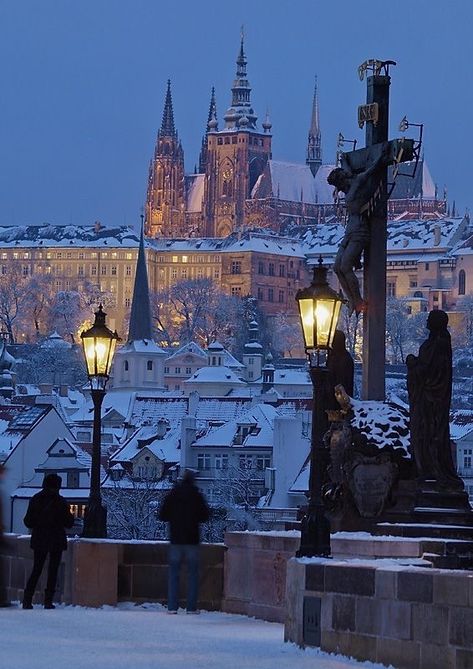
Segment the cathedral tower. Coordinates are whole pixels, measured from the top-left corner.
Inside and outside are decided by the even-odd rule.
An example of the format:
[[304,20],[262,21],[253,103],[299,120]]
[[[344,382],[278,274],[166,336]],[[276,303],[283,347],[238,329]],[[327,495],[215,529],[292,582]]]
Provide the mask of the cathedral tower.
[[167,236],[174,237],[185,236],[185,200],[184,157],[183,150],[174,125],[174,120],[170,81],[168,82],[161,127],[158,132],[154,155],[150,164],[146,204],[146,217],[145,232],[148,237]]
[[242,230],[245,223],[245,201],[250,197],[251,191],[271,155],[271,125],[267,123],[263,124],[263,133],[257,129],[257,117],[252,107],[250,98],[251,88],[247,78],[246,67],[247,63],[242,36],[240,48],[236,63],[237,69],[232,89],[232,102],[224,117],[225,128],[218,131],[215,115],[209,123],[205,171],[204,216],[205,234],[209,236],[224,237],[237,230]]
[[319,119],[319,107],[317,83],[317,76],[315,82],[311,121],[308,137],[308,141],[306,163],[310,168],[314,177],[322,163],[321,133]]
[[210,103],[206,130],[204,136],[203,134],[201,149],[199,157],[199,173],[203,175],[206,171],[207,161],[207,156],[208,134],[210,130],[214,131],[218,130],[217,113],[215,95],[215,90],[212,86]]

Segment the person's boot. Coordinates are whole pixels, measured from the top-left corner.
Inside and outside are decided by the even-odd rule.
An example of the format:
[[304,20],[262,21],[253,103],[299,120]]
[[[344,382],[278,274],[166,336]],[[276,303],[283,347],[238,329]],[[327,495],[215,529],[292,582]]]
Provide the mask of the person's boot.
[[53,592],[46,590],[44,594],[44,609],[55,609],[55,605],[53,604],[53,600],[54,592]]
[[25,589],[22,604],[22,608],[25,609],[33,609],[32,601],[33,593],[29,593]]

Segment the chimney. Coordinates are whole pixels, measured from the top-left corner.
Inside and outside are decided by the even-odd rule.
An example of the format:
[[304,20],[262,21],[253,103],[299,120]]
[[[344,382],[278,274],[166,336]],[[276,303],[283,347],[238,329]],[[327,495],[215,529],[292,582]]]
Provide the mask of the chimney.
[[434,246],[439,246],[441,242],[441,232],[440,227],[439,225],[435,225],[433,230],[434,236]]
[[94,232],[97,233],[101,231],[102,226],[100,222],[101,221],[95,221],[94,226]]
[[59,396],[62,397],[68,397],[68,386],[65,384],[61,384],[59,388]]

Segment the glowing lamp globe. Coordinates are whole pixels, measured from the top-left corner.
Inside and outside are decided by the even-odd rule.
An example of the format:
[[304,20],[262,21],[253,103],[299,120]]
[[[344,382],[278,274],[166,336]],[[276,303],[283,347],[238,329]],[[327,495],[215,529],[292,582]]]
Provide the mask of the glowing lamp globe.
[[309,354],[319,350],[327,350],[331,348],[334,334],[336,329],[343,300],[340,294],[330,287],[327,280],[327,268],[323,266],[323,261],[320,256],[318,266],[314,267],[313,279],[310,286],[299,290],[296,295],[304,339],[306,353]]
[[116,344],[119,339],[117,332],[113,332],[106,326],[105,321],[106,314],[103,309],[101,304],[95,314],[95,321],[91,328],[82,332],[80,336],[82,340],[84,355],[86,363],[88,376],[91,381],[95,380],[100,381],[105,384],[109,377],[112,362]]

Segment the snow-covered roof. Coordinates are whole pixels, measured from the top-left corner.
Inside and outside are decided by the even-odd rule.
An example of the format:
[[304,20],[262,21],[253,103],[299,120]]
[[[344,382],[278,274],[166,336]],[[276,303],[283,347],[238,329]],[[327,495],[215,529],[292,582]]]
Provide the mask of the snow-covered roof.
[[166,352],[153,341],[146,339],[142,339],[138,340],[134,340],[126,343],[124,345],[117,349],[116,353],[119,353],[124,355],[130,352],[134,352],[146,354],[151,355],[166,355]]
[[388,225],[388,253],[396,250],[408,252],[414,250],[443,250],[459,242],[468,229],[468,221],[464,218],[445,218],[440,219],[397,221],[390,221]]
[[[410,259],[411,254],[415,253],[420,254],[430,251],[434,254],[426,253],[432,258],[436,256],[441,259],[468,234],[469,228],[468,218],[444,218],[440,219],[420,220],[401,220],[388,222],[388,260],[403,259]],[[305,255],[309,258],[320,255],[332,256],[337,252],[339,244],[344,234],[344,226],[340,223],[335,223],[308,227],[294,231],[294,236],[299,237],[301,248]]]
[[451,412],[450,419],[450,435],[452,440],[457,441],[462,439],[473,431],[473,411],[469,410],[455,410]]
[[274,369],[274,385],[312,385],[307,368],[296,368]]
[[168,239],[160,238],[148,240],[148,244],[158,251],[170,251],[176,253],[188,253],[211,252],[217,253],[254,252],[262,252],[268,254],[289,256],[303,258],[303,253],[299,243],[293,239],[266,232],[262,233],[249,231],[239,237],[236,233],[225,238],[206,238]]
[[185,176],[187,196],[187,211],[191,213],[194,212],[198,212],[202,211],[202,204],[204,195],[205,179],[205,174],[196,174],[194,175],[189,175]]
[[59,335],[57,331],[53,331],[41,344],[41,347],[48,348],[53,348],[57,347],[60,348],[69,349],[72,347],[72,343],[67,342]]
[[205,350],[200,347],[197,343],[192,341],[185,344],[173,352],[166,358],[166,362],[171,360],[178,356],[188,354],[192,354],[201,357],[205,360],[207,360],[207,356]]
[[333,203],[333,188],[328,184],[326,179],[329,172],[333,169],[333,165],[322,165],[314,177],[309,166],[303,163],[293,163],[273,160],[269,160],[263,172],[257,180],[251,194],[251,198],[258,199],[272,197],[291,202],[301,202],[310,204],[323,203]]
[[163,437],[159,436],[158,429],[154,426],[144,426],[135,431],[125,444],[112,455],[110,460],[123,462],[132,460],[139,453],[140,449],[145,447],[158,458],[162,461],[168,463],[174,463],[179,462],[180,456],[179,447],[179,440],[180,434],[179,429],[169,423],[169,428],[166,432]]
[[137,248],[139,244],[139,239],[135,231],[128,226],[112,227],[93,225],[84,226],[78,225],[59,225],[44,224],[40,225],[30,225],[0,226],[0,246],[7,248],[26,247],[33,247],[37,248],[46,247],[116,247]]
[[184,381],[184,383],[189,385],[200,384],[213,384],[217,383],[228,384],[235,386],[246,385],[246,382],[236,376],[236,374],[229,367],[221,365],[223,366],[205,366],[196,371],[190,378]]
[[[193,445],[194,447],[233,446],[236,448],[261,448],[273,446],[273,427],[274,419],[278,414],[277,410],[272,406],[267,404],[259,404],[242,413],[235,419],[229,421],[223,426],[208,429],[205,434],[198,438]],[[255,426],[243,439],[237,439],[239,426]]]

